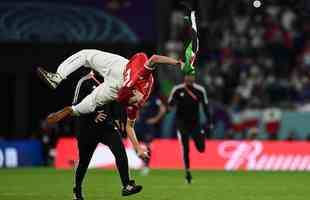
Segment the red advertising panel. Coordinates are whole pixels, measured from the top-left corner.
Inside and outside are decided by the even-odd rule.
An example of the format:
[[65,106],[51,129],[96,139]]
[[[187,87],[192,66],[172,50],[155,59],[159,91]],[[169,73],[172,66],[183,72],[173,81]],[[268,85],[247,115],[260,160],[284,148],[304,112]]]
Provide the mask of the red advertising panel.
[[[206,141],[206,151],[200,154],[195,148],[194,144],[190,142],[190,151],[191,167],[194,169],[207,169],[230,170],[291,170],[310,171],[310,142],[290,142],[248,141]],[[182,155],[181,154],[182,150],[177,140],[155,140],[152,145],[152,153],[151,168],[180,169],[183,167]],[[60,139],[57,148],[57,154],[55,164],[57,168],[71,168],[78,159],[78,155],[75,139]],[[90,167],[109,167],[114,166],[114,157],[108,148],[103,145],[98,145],[91,162]],[[125,141],[126,150],[129,160],[129,164],[131,168],[138,168],[142,166],[141,160],[136,156],[134,151],[129,142]]]

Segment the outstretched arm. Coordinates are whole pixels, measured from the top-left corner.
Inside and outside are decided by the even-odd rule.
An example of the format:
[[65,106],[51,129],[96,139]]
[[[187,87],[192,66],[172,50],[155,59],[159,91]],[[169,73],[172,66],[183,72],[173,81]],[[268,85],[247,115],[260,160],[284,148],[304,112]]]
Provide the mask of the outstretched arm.
[[158,123],[162,118],[165,114],[167,110],[166,106],[164,105],[160,99],[159,98],[156,102],[159,108],[159,110],[155,116],[148,119],[147,119],[146,123],[150,125],[154,125]]
[[68,117],[74,116],[73,115],[73,109],[69,106],[66,107],[59,111],[52,113],[47,116],[47,120],[46,118],[48,124],[55,124],[64,119]]
[[153,68],[154,65],[157,64],[162,64],[177,65],[181,67],[181,65],[184,63],[182,62],[170,57],[159,55],[153,55],[146,63],[145,65],[148,67]]
[[204,104],[203,102],[203,107],[204,113],[207,119],[208,125],[209,128],[213,129],[214,125],[213,117],[211,112],[209,108],[209,105],[208,104]]
[[137,139],[136,134],[134,128],[135,120],[127,119],[126,130],[128,136],[134,148],[137,153],[138,156],[143,159],[148,157],[147,151],[141,147]]

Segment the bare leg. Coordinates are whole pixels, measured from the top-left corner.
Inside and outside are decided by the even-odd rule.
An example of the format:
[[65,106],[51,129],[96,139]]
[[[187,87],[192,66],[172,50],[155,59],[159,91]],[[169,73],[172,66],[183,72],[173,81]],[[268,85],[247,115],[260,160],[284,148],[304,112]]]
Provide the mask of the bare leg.
[[61,110],[53,113],[49,114],[47,118],[47,123],[50,124],[54,124],[62,120],[67,117],[73,116],[73,111],[71,107],[69,106]]

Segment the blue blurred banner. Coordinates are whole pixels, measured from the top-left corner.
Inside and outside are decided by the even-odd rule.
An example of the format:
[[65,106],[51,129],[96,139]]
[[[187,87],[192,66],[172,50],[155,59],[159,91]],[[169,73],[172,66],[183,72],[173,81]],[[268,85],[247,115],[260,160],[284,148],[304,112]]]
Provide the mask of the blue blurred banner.
[[154,1],[124,0],[117,1],[103,0],[37,0],[33,1],[15,0],[0,1],[0,41],[27,42],[31,41],[44,42],[95,42],[118,43],[136,43],[139,41],[155,41],[155,16]]
[[5,141],[1,141],[0,139],[0,168],[12,168],[28,166],[38,166],[43,165],[42,145],[41,144],[38,140],[27,140]]

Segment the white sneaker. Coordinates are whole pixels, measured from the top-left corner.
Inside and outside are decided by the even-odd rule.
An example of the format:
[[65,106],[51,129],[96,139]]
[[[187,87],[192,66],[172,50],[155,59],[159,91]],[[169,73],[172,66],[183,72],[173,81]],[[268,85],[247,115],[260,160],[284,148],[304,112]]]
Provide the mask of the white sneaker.
[[197,31],[196,16],[195,11],[191,11],[190,18],[191,24],[193,29],[197,32]]
[[148,167],[143,167],[141,171],[141,175],[146,176],[149,174],[150,170],[150,168]]
[[52,89],[56,89],[57,87],[63,79],[58,73],[54,73],[48,72],[44,69],[40,67],[37,69],[37,73],[40,78],[45,82],[46,82],[48,86]]

